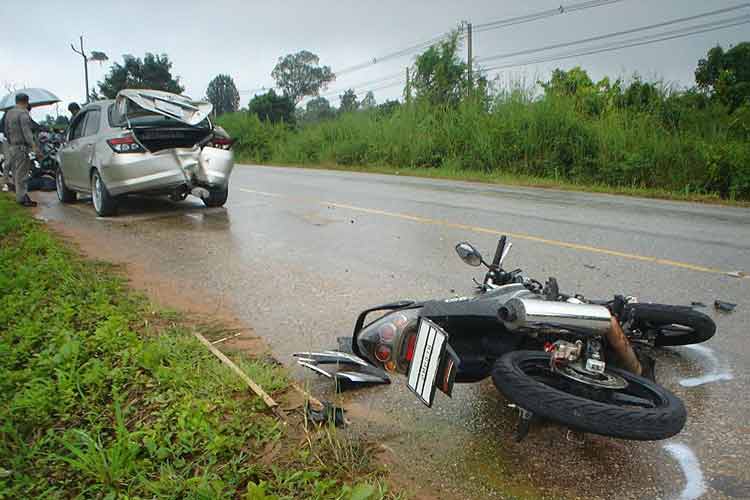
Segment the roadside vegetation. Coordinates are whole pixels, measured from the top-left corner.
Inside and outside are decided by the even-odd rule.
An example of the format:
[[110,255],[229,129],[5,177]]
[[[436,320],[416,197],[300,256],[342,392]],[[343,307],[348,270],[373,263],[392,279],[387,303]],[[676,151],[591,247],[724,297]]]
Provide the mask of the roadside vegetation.
[[[517,81],[503,84],[480,77],[468,82],[465,64],[459,59],[457,37],[432,47],[418,57],[412,69],[413,81],[405,103],[390,101],[377,106],[371,93],[359,102],[351,90],[341,96],[342,107],[336,111],[323,97],[310,100],[304,110],[275,106],[276,113],[256,113],[251,100],[250,110],[222,115],[218,121],[236,140],[235,151],[240,160],[271,164],[318,165],[341,168],[541,185],[592,188],[596,190],[690,199],[750,200],[750,41],[726,50],[716,46],[697,64],[695,88],[677,89],[662,82],[648,82],[639,77],[593,81],[583,69],[556,70],[546,82]],[[268,100],[270,96],[257,96],[256,100]]]
[[[7,198],[0,194],[0,382],[0,498],[143,498],[352,499],[392,498],[366,444],[342,436],[334,429],[281,424],[234,374],[209,353],[192,335],[193,330],[215,331],[217,327],[188,321],[179,314],[157,310],[144,298],[128,289],[121,274],[109,264],[82,259]],[[288,389],[285,373],[276,365],[263,360],[235,357],[235,361],[268,392],[276,395]]]

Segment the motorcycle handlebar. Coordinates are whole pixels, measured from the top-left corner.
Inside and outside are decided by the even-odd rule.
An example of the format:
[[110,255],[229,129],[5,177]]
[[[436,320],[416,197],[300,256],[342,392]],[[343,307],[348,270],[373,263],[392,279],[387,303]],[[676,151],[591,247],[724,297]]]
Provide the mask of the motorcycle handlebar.
[[499,266],[506,243],[506,238],[504,234],[499,240],[495,255],[493,259],[492,266],[493,268],[497,268]]

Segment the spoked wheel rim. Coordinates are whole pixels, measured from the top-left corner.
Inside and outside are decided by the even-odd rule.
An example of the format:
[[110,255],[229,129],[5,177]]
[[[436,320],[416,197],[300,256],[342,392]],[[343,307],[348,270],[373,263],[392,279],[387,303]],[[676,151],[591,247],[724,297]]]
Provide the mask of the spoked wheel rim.
[[628,376],[628,372],[620,371],[616,374],[604,372],[609,377],[626,381],[627,385],[623,388],[612,388],[596,387],[589,384],[555,372],[551,370],[548,359],[525,359],[520,361],[518,366],[525,375],[558,391],[593,401],[622,407],[645,408],[658,408],[669,404],[662,395],[640,382],[639,377]]
[[95,173],[93,177],[93,184],[92,197],[94,206],[96,211],[99,212],[101,211],[101,207],[102,191],[103,188],[101,180],[98,174]]

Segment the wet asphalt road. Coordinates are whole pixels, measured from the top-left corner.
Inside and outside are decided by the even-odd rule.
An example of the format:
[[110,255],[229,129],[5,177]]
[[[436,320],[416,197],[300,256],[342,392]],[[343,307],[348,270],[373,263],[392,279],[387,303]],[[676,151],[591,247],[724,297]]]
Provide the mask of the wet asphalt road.
[[[458,498],[551,497],[626,498],[750,498],[750,403],[747,396],[750,377],[750,279],[733,277],[724,273],[750,270],[750,209],[400,177],[312,170],[246,166],[236,168],[226,209],[206,209],[194,198],[181,203],[129,200],[118,219],[97,219],[89,203],[61,207],[52,195],[41,195],[43,216],[75,228],[95,231],[111,245],[121,246],[123,259],[140,259],[149,270],[181,279],[192,288],[220,297],[267,340],[281,360],[290,364],[293,351],[335,347],[335,337],[349,334],[358,311],[368,306],[402,298],[424,299],[469,294],[479,271],[462,264],[452,249],[457,240],[470,240],[491,256],[499,234],[510,233],[514,246],[505,267],[520,267],[539,280],[555,275],[563,291],[603,298],[619,293],[672,304],[712,303],[716,298],[738,304],[735,312],[723,315],[707,308],[718,324],[717,336],[700,348],[678,348],[661,351],[657,365],[657,379],[684,399],[690,416],[684,432],[665,443],[634,443],[568,433],[555,425],[538,425],[524,443],[513,443],[514,413],[489,382],[457,386],[452,400],[439,393],[433,409],[423,408],[397,378],[391,386],[360,391],[346,397],[354,428],[385,443],[397,455],[401,474]],[[317,394],[330,394],[330,387],[297,369]]]

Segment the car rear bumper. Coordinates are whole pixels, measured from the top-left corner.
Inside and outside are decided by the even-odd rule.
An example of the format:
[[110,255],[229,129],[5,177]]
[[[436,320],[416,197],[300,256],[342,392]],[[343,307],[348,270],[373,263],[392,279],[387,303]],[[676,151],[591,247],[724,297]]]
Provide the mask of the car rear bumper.
[[232,151],[209,147],[199,148],[166,149],[155,153],[112,154],[107,163],[101,165],[101,173],[110,195],[117,196],[127,194],[158,192],[168,192],[186,186],[189,190],[195,187],[216,188],[223,189],[227,187],[234,164]]

